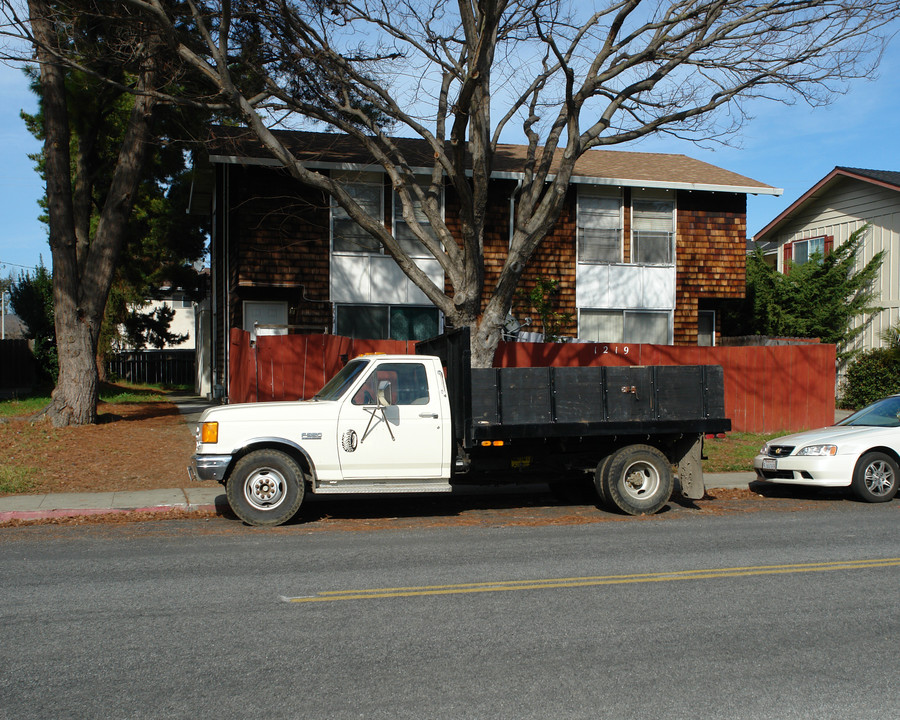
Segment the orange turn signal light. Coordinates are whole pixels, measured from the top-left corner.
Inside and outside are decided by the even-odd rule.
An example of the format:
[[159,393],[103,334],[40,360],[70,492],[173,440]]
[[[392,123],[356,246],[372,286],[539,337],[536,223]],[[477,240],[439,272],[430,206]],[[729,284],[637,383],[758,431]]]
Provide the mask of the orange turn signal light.
[[201,428],[201,442],[215,444],[218,440],[218,422],[203,422]]

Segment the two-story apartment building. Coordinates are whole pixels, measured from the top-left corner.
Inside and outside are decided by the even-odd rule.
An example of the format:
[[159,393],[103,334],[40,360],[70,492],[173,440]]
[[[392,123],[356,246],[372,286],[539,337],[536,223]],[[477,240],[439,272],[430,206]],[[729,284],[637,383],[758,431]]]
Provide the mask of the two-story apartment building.
[[[573,318],[563,335],[588,341],[690,345],[715,343],[718,310],[723,302],[744,296],[747,194],[780,194],[779,189],[683,155],[594,150],[578,161],[562,215],[526,267],[522,283],[526,290],[540,276],[558,281],[557,311]],[[444,325],[440,313],[370,236],[329,198],[294,181],[256,142],[234,130],[216,129],[203,158],[197,158],[192,210],[212,213],[211,262],[211,342],[215,382],[227,382],[227,339],[232,326],[252,330],[256,324],[277,326],[268,332],[319,332],[371,338],[420,339],[439,333]],[[281,136],[307,167],[340,179],[355,198],[415,252],[387,175],[350,137],[288,131]],[[488,230],[484,239],[486,293],[495,283],[506,255],[526,147],[506,144],[498,149],[491,181]],[[422,175],[429,173],[433,158],[422,140],[399,140],[407,157],[420,158]],[[446,283],[437,260],[419,250],[415,261],[439,287]],[[459,202],[448,187],[441,198],[446,225],[453,231]],[[514,310],[519,320],[534,313],[523,307]]]

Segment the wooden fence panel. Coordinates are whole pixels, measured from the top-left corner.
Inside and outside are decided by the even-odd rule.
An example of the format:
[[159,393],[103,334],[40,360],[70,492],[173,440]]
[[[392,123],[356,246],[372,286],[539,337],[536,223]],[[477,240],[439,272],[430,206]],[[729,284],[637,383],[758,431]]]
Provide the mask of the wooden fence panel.
[[[495,356],[494,367],[674,365],[714,364],[723,366],[725,385],[725,409],[735,431],[766,432],[795,431],[832,424],[834,417],[835,347],[817,344],[739,347],[683,347],[679,346],[576,343],[552,344],[502,342]],[[330,335],[261,336],[252,347],[247,332],[232,330],[230,401],[234,402],[301,399],[310,397],[351,358],[363,353],[413,354],[415,342],[359,340]]]
[[194,386],[196,374],[196,352],[192,350],[141,350],[115,354],[108,358],[106,364],[107,373],[111,376],[139,384],[184,385]]
[[0,391],[7,391],[7,394],[15,394],[31,392],[36,381],[36,362],[27,341],[23,339],[10,339],[0,341]]

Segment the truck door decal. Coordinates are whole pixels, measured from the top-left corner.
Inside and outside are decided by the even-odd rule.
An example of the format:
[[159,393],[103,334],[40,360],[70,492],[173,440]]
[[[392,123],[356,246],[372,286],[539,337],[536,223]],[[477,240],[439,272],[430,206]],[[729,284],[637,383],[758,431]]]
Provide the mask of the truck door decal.
[[358,439],[356,432],[351,429],[345,432],[342,438],[341,445],[342,443],[342,449],[346,452],[353,452],[357,449]]

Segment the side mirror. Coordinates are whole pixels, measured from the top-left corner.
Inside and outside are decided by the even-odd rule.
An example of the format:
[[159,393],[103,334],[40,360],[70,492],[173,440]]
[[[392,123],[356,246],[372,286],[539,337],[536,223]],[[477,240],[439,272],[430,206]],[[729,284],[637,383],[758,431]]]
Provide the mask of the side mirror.
[[384,407],[392,405],[392,389],[390,381],[386,380],[383,380],[378,383],[378,405]]

